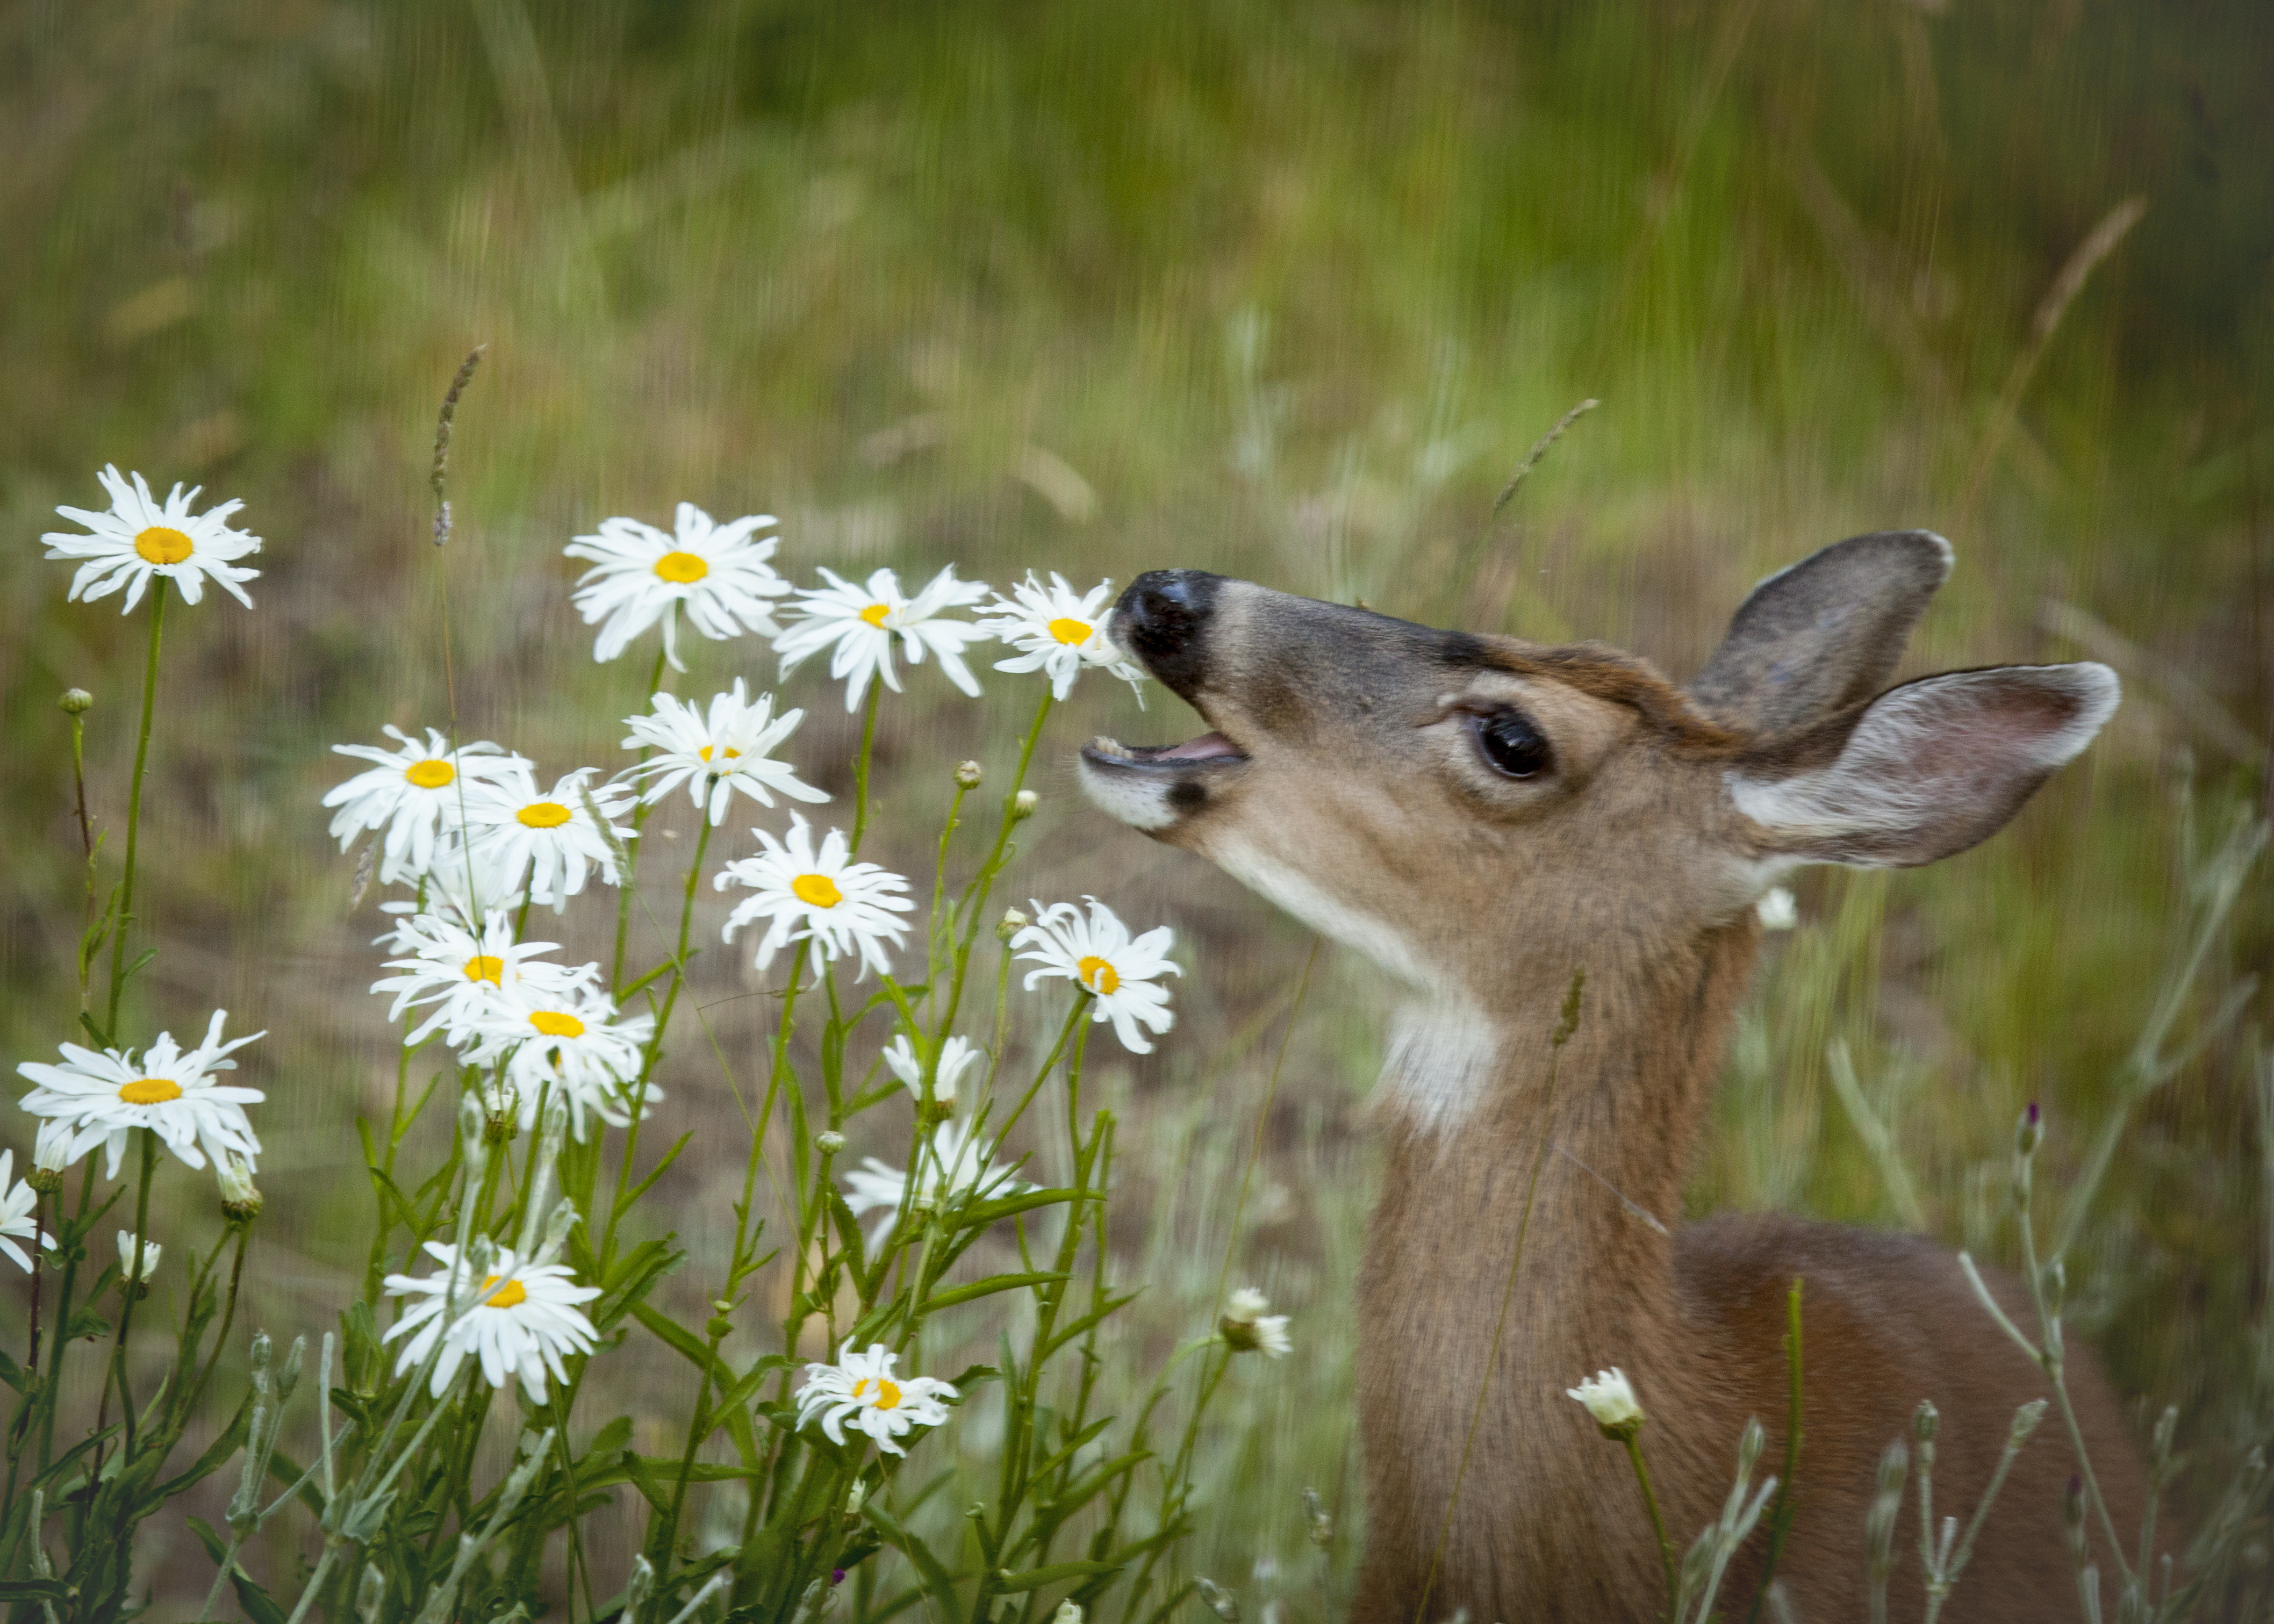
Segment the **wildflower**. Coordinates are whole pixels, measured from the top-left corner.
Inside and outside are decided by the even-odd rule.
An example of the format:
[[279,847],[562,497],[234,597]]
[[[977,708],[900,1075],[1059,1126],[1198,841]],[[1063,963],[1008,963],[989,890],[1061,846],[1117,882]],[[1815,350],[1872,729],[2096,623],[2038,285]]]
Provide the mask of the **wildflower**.
[[1086,668],[1103,669],[1131,684],[1141,695],[1145,674],[1105,634],[1112,582],[1108,580],[1080,597],[1055,570],[1046,589],[1030,573],[1008,598],[998,593],[979,622],[982,628],[1020,651],[1014,658],[997,662],[995,670],[1008,673],[1044,672],[1049,678],[1056,700],[1068,698],[1079,673]]
[[857,1219],[875,1210],[887,1214],[886,1222],[870,1233],[870,1248],[879,1245],[895,1225],[904,1199],[913,1212],[922,1213],[962,1196],[979,1200],[1018,1192],[1027,1187],[1016,1179],[1014,1169],[991,1162],[992,1146],[983,1141],[960,1120],[943,1120],[928,1145],[920,1147],[912,1194],[909,1175],[873,1157],[863,1158],[862,1169],[844,1175],[847,1205]]
[[[941,1107],[952,1107],[956,1101],[958,1078],[981,1057],[983,1051],[961,1035],[953,1035],[944,1040],[934,1077],[930,1102]],[[906,1031],[897,1034],[892,1044],[883,1051],[883,1058],[890,1070],[922,1103],[924,1100],[924,1058],[915,1051]]]
[[693,628],[712,640],[725,640],[745,631],[771,638],[779,633],[769,600],[786,597],[792,590],[768,562],[779,545],[778,535],[757,536],[777,523],[771,515],[749,515],[722,525],[689,502],[677,504],[674,535],[626,516],[602,520],[597,534],[578,537],[563,549],[568,556],[596,560],[578,583],[571,600],[588,625],[605,620],[593,650],[596,662],[617,658],[632,640],[661,620],[665,656],[674,670],[686,670],[675,650],[676,617],[682,605]]
[[1086,1615],[1083,1607],[1079,1604],[1068,1599],[1060,1602],[1053,1615],[1051,1624],[1084,1624]]
[[0,1150],[0,1252],[28,1273],[33,1266],[30,1259],[15,1243],[15,1237],[33,1239],[36,1248],[38,1227],[34,1217],[41,1194],[28,1180],[10,1183],[13,1169],[13,1150]]
[[1006,908],[995,930],[998,940],[1007,944],[1022,930],[1031,923],[1030,917],[1014,906]]
[[465,830],[446,826],[438,838],[431,867],[423,875],[397,876],[417,883],[422,898],[382,902],[380,911],[403,920],[392,933],[377,938],[377,944],[409,953],[418,951],[418,942],[409,930],[421,914],[440,918],[471,933],[481,932],[491,913],[516,908],[523,898],[518,874],[509,874],[490,848],[468,843]]
[[1291,1342],[1286,1333],[1288,1316],[1268,1314],[1269,1300],[1262,1293],[1252,1288],[1242,1288],[1232,1292],[1224,1305],[1218,1328],[1227,1346],[1234,1351],[1262,1351],[1268,1357],[1283,1357],[1291,1351]]
[[1764,930],[1781,932],[1793,930],[1799,923],[1795,895],[1787,886],[1772,886],[1758,901],[1755,911]]
[[238,567],[234,561],[260,550],[260,538],[230,528],[225,521],[243,505],[234,499],[195,515],[189,510],[201,486],[185,490],[178,482],[162,505],[138,471],[130,485],[112,464],[97,476],[112,498],[110,508],[98,512],[59,505],[57,513],[86,527],[92,533],[48,532],[41,539],[49,544],[48,559],[83,559],[68,594],[69,601],[94,601],[125,586],[123,612],[132,612],[157,575],[175,583],[187,603],[199,603],[207,577],[250,608],[253,605],[239,583],[259,576],[259,570]]
[[968,791],[978,788],[983,780],[983,769],[981,763],[975,760],[965,760],[957,766],[954,772],[954,780],[960,788]]
[[439,830],[456,827],[469,785],[484,783],[503,786],[526,779],[532,763],[486,741],[452,749],[441,731],[428,727],[425,744],[388,724],[382,731],[399,742],[399,748],[335,744],[333,752],[377,763],[326,793],[321,805],[340,808],[329,828],[343,852],[366,830],[386,829],[379,877],[384,882],[417,878],[433,865]]
[[52,1194],[63,1187],[63,1175],[78,1159],[72,1147],[74,1133],[70,1121],[51,1118],[41,1121],[36,1133],[33,1169],[26,1180],[35,1192]]
[[75,687],[65,691],[59,698],[58,706],[66,713],[74,717],[82,716],[91,710],[94,697],[86,689]]
[[193,1168],[204,1168],[206,1156],[236,1149],[251,1160],[261,1148],[243,1108],[266,1098],[260,1090],[215,1084],[212,1075],[237,1068],[231,1052],[267,1034],[263,1032],[223,1043],[219,1041],[227,1012],[216,1010],[203,1043],[185,1054],[165,1032],[138,1061],[132,1051],[92,1051],[67,1042],[59,1046],[66,1065],[21,1063],[18,1072],[39,1086],[21,1101],[24,1109],[35,1116],[66,1121],[75,1132],[65,1156],[72,1162],[101,1144],[107,1153],[106,1177],[117,1177],[132,1129],[151,1128],[180,1161]]
[[885,945],[900,946],[908,926],[894,915],[914,911],[907,881],[873,863],[851,861],[845,834],[832,828],[816,852],[809,823],[794,812],[786,842],[762,830],[753,830],[764,849],[761,854],[727,863],[713,880],[718,890],[737,883],[757,892],[734,906],[722,930],[728,942],[743,925],[761,917],[772,921],[757,947],[755,964],[764,969],[781,948],[794,941],[812,939],[829,960],[857,951],[864,968],[890,973]]
[[224,1217],[231,1222],[248,1222],[259,1216],[263,1206],[262,1195],[252,1180],[252,1168],[243,1157],[231,1150],[216,1158],[215,1168]]
[[384,939],[406,956],[388,960],[386,967],[403,973],[373,982],[372,992],[397,994],[387,1018],[392,1023],[408,1009],[430,1004],[437,1005],[423,1024],[407,1034],[405,1043],[415,1046],[440,1028],[453,1046],[462,1045],[473,1026],[497,1011],[499,999],[508,988],[525,988],[538,998],[569,997],[598,977],[596,964],[576,970],[534,958],[556,949],[551,942],[516,943],[509,918],[502,908],[491,911],[478,935],[448,919],[428,914],[415,915]]
[[1645,1417],[1629,1380],[1618,1367],[1613,1367],[1581,1382],[1578,1387],[1567,1390],[1567,1395],[1584,1405],[1606,1438],[1621,1440],[1630,1438],[1643,1424]]
[[1111,1020],[1121,1043],[1133,1053],[1150,1053],[1153,1045],[1137,1030],[1141,1023],[1156,1034],[1168,1031],[1174,1023],[1165,989],[1157,984],[1157,977],[1182,971],[1165,956],[1174,939],[1171,929],[1161,926],[1133,939],[1111,908],[1088,896],[1089,917],[1086,921],[1073,903],[1034,904],[1036,922],[1016,932],[1011,945],[1033,949],[1017,955],[1042,966],[1027,975],[1025,985],[1030,990],[1044,977],[1061,976],[1073,981],[1095,997],[1094,1021]]
[[963,649],[990,635],[969,622],[945,618],[946,610],[973,605],[990,593],[985,583],[959,582],[950,564],[912,598],[902,596],[893,570],[881,568],[857,587],[825,568],[819,570],[829,586],[799,594],[800,619],[775,640],[784,680],[809,657],[833,646],[830,676],[847,680],[847,710],[858,710],[872,677],[880,674],[886,688],[902,691],[892,662],[893,639],[899,637],[901,652],[912,665],[921,663],[928,651],[937,656],[943,673],[965,694],[977,697],[980,687],[960,655]]
[[139,1283],[147,1289],[147,1284],[160,1261],[164,1249],[162,1244],[154,1241],[139,1240],[133,1232],[122,1229],[116,1234],[121,1261],[122,1278],[127,1282]]
[[1038,805],[1039,796],[1035,791],[1023,788],[1015,793],[1013,801],[1013,816],[1014,820],[1021,820],[1032,816]]
[[814,1135],[814,1145],[825,1155],[833,1155],[843,1149],[846,1143],[845,1136],[837,1131],[825,1129]]
[[[429,1241],[423,1249],[442,1267],[423,1277],[388,1275],[384,1282],[389,1295],[418,1298],[387,1332],[382,1342],[407,1336],[395,1371],[398,1376],[420,1367],[440,1342],[441,1349],[428,1388],[439,1399],[470,1354],[478,1357],[483,1375],[493,1387],[502,1388],[516,1373],[531,1402],[546,1402],[546,1375],[565,1380],[564,1357],[589,1353],[598,1342],[595,1329],[579,1305],[600,1295],[597,1288],[575,1284],[573,1270],[563,1265],[519,1258],[512,1248],[499,1247],[477,1283],[471,1257],[461,1259],[455,1245]],[[455,1291],[457,1315],[445,1319]]]
[[[624,1126],[631,1120],[631,1093],[640,1076],[645,1047],[652,1034],[653,1016],[620,1017],[612,999],[594,983],[582,979],[563,989],[542,989],[524,982],[496,993],[491,1011],[470,1026],[469,1064],[487,1066],[504,1061],[500,1086],[515,1095],[520,1127],[535,1126],[542,1098],[549,1093],[567,1106],[575,1139],[584,1142],[588,1111],[610,1126]],[[644,1116],[664,1095],[651,1082],[640,1094],[641,1116]],[[508,1102],[502,1096],[493,1101],[496,1114],[503,1115]]]
[[641,799],[653,804],[685,783],[690,800],[700,808],[708,796],[708,818],[712,826],[721,823],[736,789],[766,807],[773,807],[772,790],[801,801],[819,802],[830,799],[827,793],[799,781],[787,763],[772,759],[769,753],[801,724],[804,712],[794,709],[770,720],[773,696],[765,693],[752,704],[739,676],[730,690],[713,695],[707,717],[694,704],[659,692],[650,696],[653,715],[626,718],[631,734],[621,742],[625,749],[649,748],[659,752],[620,775],[626,783],[649,777]]
[[949,1418],[944,1400],[960,1397],[956,1388],[947,1382],[922,1376],[894,1376],[897,1356],[879,1342],[864,1352],[840,1350],[839,1364],[809,1363],[805,1383],[797,1395],[800,1427],[820,1413],[822,1432],[833,1444],[845,1445],[843,1428],[847,1419],[887,1454],[901,1456],[905,1451],[896,1441],[916,1425],[935,1426]]
[[632,793],[613,783],[589,787],[585,781],[598,770],[586,768],[565,775],[550,792],[540,792],[532,779],[468,790],[466,823],[477,853],[493,861],[512,888],[518,889],[526,879],[529,898],[563,909],[568,897],[582,892],[591,870],[597,868],[606,883],[621,883],[614,843],[636,834],[631,828],[597,823],[587,801],[607,821],[629,812]]

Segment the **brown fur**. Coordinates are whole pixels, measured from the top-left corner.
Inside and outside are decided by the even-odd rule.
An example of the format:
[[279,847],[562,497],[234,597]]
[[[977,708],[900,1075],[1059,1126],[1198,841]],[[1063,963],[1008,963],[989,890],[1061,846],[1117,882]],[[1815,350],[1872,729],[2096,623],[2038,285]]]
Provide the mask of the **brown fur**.
[[[1780,1571],[1799,1617],[1817,1624],[1864,1615],[1864,1523],[1879,1456],[1926,1397],[1942,1410],[1936,1508],[1970,1516],[2019,1404],[2045,1393],[2044,1377],[1973,1300],[1951,1252],[1928,1241],[1770,1217],[1721,1218],[1662,1234],[1632,1207],[1672,1224],[1758,939],[1751,903],[1773,836],[1736,810],[1723,777],[1736,758],[1776,741],[1741,724],[1773,716],[1780,728],[1850,726],[1948,562],[1933,538],[1873,538],[1841,545],[1757,590],[1713,665],[1711,704],[1669,685],[1645,663],[1597,644],[1557,649],[1429,629],[1208,576],[1142,578],[1125,598],[1114,631],[1245,755],[1201,764],[1086,757],[1085,776],[1102,805],[1224,868],[1412,984],[1417,1011],[1386,1072],[1376,1109],[1389,1160],[1359,1279],[1359,1399],[1367,1462],[1368,1542],[1352,1616],[1362,1624],[1430,1624],[1464,1608],[1477,1624],[1655,1618],[1666,1606],[1661,1569],[1630,1463],[1564,1389],[1613,1364],[1628,1372],[1649,1417],[1640,1435],[1675,1540],[1683,1546],[1720,1511],[1746,1418],[1758,1416],[1770,1440],[1756,1478],[1781,1470],[1786,1411],[1785,1292],[1803,1281],[1807,1365],[1796,1520]],[[2075,1605],[2060,1510],[2072,1455],[2055,1419],[2026,1447],[1946,1613],[1948,1620],[2067,1618]],[[2138,1526],[2145,1477],[2115,1402],[2087,1358],[2072,1357],[2070,1386],[2119,1529]],[[1525,782],[1495,775],[1479,754],[1476,718],[1515,707],[1553,743],[1554,769]],[[1905,1499],[1894,1596],[1899,1616],[1917,1615],[1916,1500]],[[1766,1536],[1756,1534],[1724,1586],[1723,1611],[1751,1605]],[[1586,973],[1580,1022],[1560,1054],[1548,1041],[1575,968]],[[1852,609],[1816,600],[1883,573],[1890,601]],[[1788,680],[1788,689],[1753,697],[1743,680]]]

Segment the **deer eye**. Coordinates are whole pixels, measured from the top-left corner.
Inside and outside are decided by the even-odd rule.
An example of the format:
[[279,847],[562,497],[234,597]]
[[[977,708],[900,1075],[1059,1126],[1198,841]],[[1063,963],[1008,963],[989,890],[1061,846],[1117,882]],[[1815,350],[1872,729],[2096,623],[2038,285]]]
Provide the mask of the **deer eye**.
[[1553,751],[1547,739],[1523,712],[1511,709],[1503,709],[1473,718],[1471,725],[1481,755],[1495,770],[1515,779],[1530,779],[1553,766]]

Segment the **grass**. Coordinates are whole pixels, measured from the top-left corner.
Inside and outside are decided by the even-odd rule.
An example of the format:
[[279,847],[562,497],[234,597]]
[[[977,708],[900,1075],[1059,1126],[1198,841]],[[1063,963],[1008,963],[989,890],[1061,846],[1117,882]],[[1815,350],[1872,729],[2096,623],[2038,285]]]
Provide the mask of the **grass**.
[[[757,5],[215,5],[17,8],[2,19],[0,516],[7,843],[0,851],[0,1027],[12,1064],[56,1041],[79,919],[62,688],[87,686],[90,795],[115,827],[132,749],[136,623],[72,605],[33,541],[107,459],[243,496],[268,545],[254,614],[219,603],[169,618],[169,754],[149,791],[144,919],[163,954],[129,1005],[153,1029],[220,1004],[265,1044],[269,1201],[251,1322],[312,1331],[345,1299],[363,1199],[338,1177],[350,1122],[393,1086],[359,909],[313,803],[341,770],[324,747],[447,714],[558,767],[612,758],[638,673],[590,663],[559,545],[608,513],[779,512],[793,573],[946,561],[1000,583],[1033,564],[1088,578],[1188,563],[1449,624],[1615,640],[1687,674],[1751,579],[1844,533],[1914,523],[1947,530],[1961,558],[1909,669],[2074,655],[2073,605],[2127,642],[2127,706],[2109,734],[1990,846],[1918,874],[1814,876],[1758,988],[1691,1200],[1894,1222],[1894,1155],[1930,1229],[1982,1249],[2015,1110],[2046,1102],[2042,1193],[2082,1166],[2193,916],[2189,862],[2262,798],[2274,678],[2266,490],[2274,151],[2267,35],[2250,7],[1713,7],[908,6],[875,16]],[[1148,1063],[1099,1060],[1094,1085],[1122,1116],[1121,1269],[1149,1289],[1112,1357],[1137,1386],[1208,1305],[1224,1260],[1297,1312],[1298,1356],[1231,1392],[1201,1464],[1209,1514],[1190,1563],[1261,1605],[1332,1612],[1356,1545],[1348,1292],[1371,1168],[1357,1109],[1379,1053],[1380,993],[1331,948],[1294,1009],[1309,941],[1260,903],[1082,809],[1063,763],[1093,726],[1145,740],[1186,726],[1097,692],[1054,721],[1025,861],[1038,895],[1098,893],[1178,924],[1188,962],[1177,1040]],[[2072,1310],[2148,1410],[2180,1404],[2182,1444],[2218,1461],[2266,1425],[2265,1227],[2253,1068],[2274,914],[2253,876],[2180,1011],[2182,1043],[2233,995],[2240,1013],[2141,1102],[2071,1262]],[[884,713],[879,838],[916,872],[953,763],[1025,721],[1000,680],[981,712],[931,696]],[[491,347],[457,413],[446,684],[425,473],[436,400],[474,342]],[[663,1187],[698,1252],[674,1309],[699,1320],[705,1240],[739,1163],[697,1146]],[[2031,319],[2093,226],[2134,195],[2149,208],[2039,342]],[[734,956],[708,954],[693,985],[730,1061],[761,1025]],[[731,1119],[715,1063],[682,1054],[664,1080],[689,1124]],[[1600,398],[1494,519],[1493,497],[1536,436],[1584,397]],[[810,760],[847,760],[854,724],[806,677]],[[152,1564],[162,1589],[203,1594],[206,1561],[183,1537]],[[1833,1079],[1836,1041],[1886,1140],[1878,1154]],[[1329,1557],[1305,1538],[1303,1486],[1343,1514]],[[704,644],[687,692],[763,665]]]

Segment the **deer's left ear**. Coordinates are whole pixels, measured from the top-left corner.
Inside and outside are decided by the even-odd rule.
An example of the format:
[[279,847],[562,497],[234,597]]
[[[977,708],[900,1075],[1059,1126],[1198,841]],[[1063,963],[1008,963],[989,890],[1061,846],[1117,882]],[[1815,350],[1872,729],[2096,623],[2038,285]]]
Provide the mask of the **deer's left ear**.
[[2001,828],[2043,781],[2087,745],[2117,707],[2120,685],[2105,665],[2089,664],[2005,667],[1941,674],[1891,689],[1863,710],[1813,730],[1810,736],[1728,771],[1726,782],[1737,809],[1758,826],[1766,857],[1875,867],[1915,866],[1964,851]]

